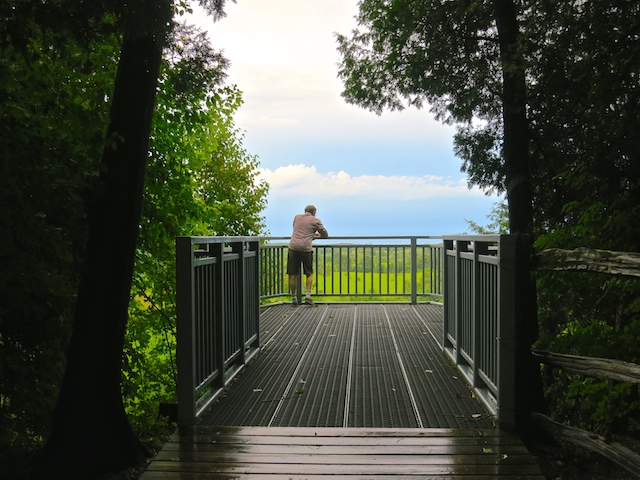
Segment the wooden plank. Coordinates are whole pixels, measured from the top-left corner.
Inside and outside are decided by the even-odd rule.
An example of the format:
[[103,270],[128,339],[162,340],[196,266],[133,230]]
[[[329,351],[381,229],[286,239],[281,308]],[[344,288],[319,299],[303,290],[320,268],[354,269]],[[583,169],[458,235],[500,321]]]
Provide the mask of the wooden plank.
[[[442,465],[386,464],[372,465],[367,463],[359,464],[327,464],[319,466],[318,464],[256,463],[246,464],[190,462],[155,461],[149,466],[148,471],[204,473],[255,474],[262,474],[304,476],[315,474],[346,476],[367,474],[373,477],[377,475],[439,475],[454,476],[459,474],[468,475],[480,475],[492,478],[503,476],[510,478],[514,475],[539,475],[538,465],[479,465],[463,463],[455,465]],[[146,480],[143,474],[140,480]]]
[[[393,454],[416,455],[434,454],[463,455],[472,455],[490,452],[497,454],[530,454],[522,443],[511,444],[488,444],[487,443],[468,445],[461,444],[433,445],[349,445],[350,454]],[[229,454],[241,453],[258,455],[267,454],[303,454],[312,451],[317,454],[335,455],[344,453],[344,445],[336,445],[264,444],[216,444],[215,451],[220,453]],[[164,445],[163,451],[170,452],[210,452],[213,447],[209,444],[195,444],[170,442]]]
[[[299,477],[285,476],[277,474],[263,474],[259,473],[249,474],[227,473],[215,473],[209,472],[205,473],[183,472],[179,473],[171,472],[147,472],[144,477],[144,480],[291,480],[293,479],[298,480]],[[440,475],[432,475],[421,473],[416,475],[402,475],[394,474],[388,475],[380,474],[373,477],[369,474],[356,474],[348,476],[348,480],[443,480],[444,478],[458,480],[473,480],[494,479],[499,477],[490,476],[480,477],[476,475],[460,475],[444,477]],[[317,473],[309,475],[305,475],[303,480],[345,480],[333,475],[327,475]],[[546,480],[544,476],[540,475],[515,474],[508,477],[508,480]]]
[[166,480],[275,479],[304,478],[308,480],[334,478],[364,479],[405,478],[493,479],[498,478],[544,480],[539,468],[516,435],[497,430],[403,429],[279,428],[255,427],[192,427],[178,431],[141,476],[141,480]]
[[184,439],[175,443],[193,443],[219,445],[224,444],[234,444],[291,445],[324,445],[347,446],[355,445],[370,446],[389,446],[393,445],[408,446],[412,445],[426,447],[438,445],[442,446],[453,445],[507,445],[519,443],[516,439],[496,437],[435,437],[427,439],[412,437],[390,439],[386,438],[364,437],[360,438],[340,437],[333,438],[327,437],[296,437],[292,438],[275,436],[247,437],[226,437],[204,436],[194,436],[188,439]]
[[344,437],[349,438],[367,437],[382,438],[388,437],[397,438],[418,437],[416,438],[461,436],[468,437],[509,437],[517,438],[517,436],[498,429],[468,429],[434,428],[419,429],[415,428],[350,428],[328,427],[265,427],[223,426],[197,425],[199,426],[181,427],[174,432],[172,439],[180,439],[189,438],[189,435],[222,435],[245,436],[262,436],[305,437],[310,436],[336,438]]
[[212,463],[225,464],[266,464],[270,463],[287,464],[351,465],[388,465],[457,465],[462,463],[476,465],[488,465],[535,464],[528,454],[521,454],[507,453],[497,454],[488,448],[486,453],[467,455],[461,455],[454,452],[443,454],[399,454],[377,453],[373,454],[363,453],[353,454],[350,449],[347,453],[331,454],[324,452],[292,453],[284,451],[274,454],[236,453],[169,451],[162,450],[156,457],[156,461]]
[[[247,447],[266,446],[288,448],[296,446],[306,448],[323,446],[341,449],[358,447],[362,449],[400,449],[410,447],[428,452],[436,448],[442,450],[453,447],[498,448],[507,448],[511,446],[523,447],[521,440],[515,435],[497,430],[468,430],[430,429],[425,430],[415,429],[382,430],[376,433],[375,429],[340,429],[336,428],[320,429],[252,427],[248,428],[224,427],[197,427],[174,435],[168,444],[185,445],[201,445],[204,451],[208,445],[235,447],[243,446]],[[349,430],[351,435],[347,436],[345,430]],[[175,450],[181,448],[177,446],[170,449]],[[241,432],[234,435],[234,431]]]

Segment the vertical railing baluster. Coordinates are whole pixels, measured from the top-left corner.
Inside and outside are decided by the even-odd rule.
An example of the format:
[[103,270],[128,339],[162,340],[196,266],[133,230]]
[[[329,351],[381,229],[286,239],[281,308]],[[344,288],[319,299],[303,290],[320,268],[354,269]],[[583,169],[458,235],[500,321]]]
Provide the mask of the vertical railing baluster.
[[[226,297],[225,299],[226,288],[224,280],[225,263],[224,254],[224,243],[216,243],[211,246],[212,255],[217,261],[217,265],[214,274],[214,280],[213,295],[216,300],[214,310],[214,337],[213,342],[215,346],[215,368],[224,373],[225,347],[225,340],[224,315],[226,308]],[[219,389],[224,386],[224,375],[220,374],[216,380],[216,385]]]
[[236,283],[234,287],[236,294],[234,295],[237,309],[237,330],[234,332],[238,335],[236,341],[240,351],[240,360],[243,365],[246,361],[245,354],[246,354],[245,347],[246,340],[245,321],[246,312],[245,310],[247,290],[245,287],[246,262],[245,253],[246,255],[245,243],[242,241],[232,243],[232,252],[239,254],[237,270]]
[[415,237],[411,237],[410,259],[411,281],[411,304],[417,304],[417,240]]
[[382,282],[383,275],[382,272],[382,267],[383,263],[382,258],[382,247],[383,249],[382,245],[378,250],[378,266],[377,271],[379,272],[378,275],[378,291],[381,295],[383,293]]

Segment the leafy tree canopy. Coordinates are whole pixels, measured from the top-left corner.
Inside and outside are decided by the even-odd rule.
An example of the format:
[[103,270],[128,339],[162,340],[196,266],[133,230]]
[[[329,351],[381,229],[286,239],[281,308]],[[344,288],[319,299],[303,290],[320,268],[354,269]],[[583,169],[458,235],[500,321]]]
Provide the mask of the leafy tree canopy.
[[[530,169],[535,187],[534,206],[538,234],[558,231],[559,226],[569,225],[580,233],[581,243],[588,242],[589,235],[603,227],[607,233],[605,242],[612,241],[621,248],[639,248],[630,217],[629,205],[638,205],[637,197],[639,137],[632,132],[638,131],[640,49],[638,40],[639,4],[630,0],[601,2],[516,2],[521,38],[520,50],[525,61],[529,128]],[[342,57],[338,74],[344,83],[343,95],[346,100],[380,114],[384,110],[428,106],[439,120],[458,124],[453,146],[471,183],[491,191],[506,192],[504,165],[502,156],[501,75],[498,40],[492,2],[471,0],[452,2],[405,0],[360,0],[357,27],[350,36],[338,35],[338,48]]]
[[[0,102],[0,146],[3,152],[0,164],[0,213],[2,274],[0,280],[0,436],[2,469],[11,469],[11,460],[4,455],[39,448],[51,429],[51,415],[65,367],[80,271],[86,254],[87,220],[93,200],[102,193],[100,155],[115,139],[105,138],[120,50],[131,15],[157,8],[172,8],[179,14],[191,8],[188,2],[96,2],[32,2],[27,0],[3,2],[0,6]],[[227,61],[210,47],[202,34],[178,23],[167,45],[158,94],[156,124],[153,131],[151,154],[135,276],[141,287],[134,290],[131,327],[132,344],[138,342],[135,331],[157,343],[152,322],[146,323],[150,305],[164,305],[171,312],[173,237],[178,234],[259,233],[265,229],[260,212],[264,207],[267,186],[256,181],[257,158],[247,153],[242,146],[242,135],[234,125],[233,116],[241,102],[241,92],[224,84]],[[160,375],[161,382],[147,383],[153,398],[172,399],[172,380]],[[141,348],[145,379],[166,367],[150,363],[146,346]],[[199,4],[220,19],[225,1],[203,1]],[[126,392],[137,391],[141,383],[131,380],[137,373],[127,374]],[[141,34],[157,25],[136,23],[136,32]],[[146,418],[155,418],[157,411],[146,409]],[[141,408],[132,408],[131,414],[140,416]],[[8,477],[17,478],[19,472],[12,469]],[[165,317],[168,332],[173,318]],[[132,353],[138,344],[126,348]]]

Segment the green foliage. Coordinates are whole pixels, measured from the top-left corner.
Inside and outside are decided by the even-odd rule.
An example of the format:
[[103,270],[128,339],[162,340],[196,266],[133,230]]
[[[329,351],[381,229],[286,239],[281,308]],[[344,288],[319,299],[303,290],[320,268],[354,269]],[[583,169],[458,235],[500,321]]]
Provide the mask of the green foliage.
[[640,176],[638,165],[639,137],[634,133],[640,126],[638,114],[640,86],[636,80],[639,72],[640,49],[637,40],[640,6],[635,2],[604,1],[597,5],[568,2],[557,8],[545,8],[533,10],[527,27],[530,31],[531,73],[540,80],[531,84],[530,93],[531,146],[538,191],[537,206],[543,234],[553,237],[550,241],[563,242],[567,248],[582,246],[638,251],[637,226],[632,220],[637,213]]
[[637,419],[640,412],[640,405],[637,386],[628,384],[609,382],[559,372],[554,375],[554,380],[547,389],[546,396],[549,400],[549,406],[552,416],[566,424],[604,435],[608,435],[614,433],[632,435],[640,434],[640,424]]
[[175,237],[182,235],[257,235],[265,232],[264,218],[260,215],[266,204],[267,184],[257,182],[257,159],[242,148],[242,135],[234,125],[233,116],[242,103],[240,92],[236,88],[223,85],[226,61],[219,53],[212,51],[205,36],[191,27],[179,26],[173,42],[168,49],[161,75],[151,146],[151,158],[146,186],[129,315],[123,386],[126,409],[137,428],[147,432],[155,423],[160,402],[176,402],[175,328]]
[[509,234],[509,226],[508,207],[507,202],[503,201],[501,202],[496,202],[491,209],[490,214],[487,215],[487,219],[491,222],[485,226],[482,226],[470,220],[465,220],[472,232],[473,233],[482,235],[491,234]]
[[[314,283],[319,294],[350,294],[355,296],[359,294],[372,295],[408,295],[411,291],[411,275],[408,273],[400,272],[394,274],[375,272],[334,272],[330,275],[324,275],[319,273],[314,276]],[[429,272],[420,272],[425,274],[425,276],[419,275],[417,279],[417,287],[418,291],[423,291],[423,279],[428,279]],[[425,286],[425,291],[429,291],[429,286]]]
[[[541,335],[536,347],[555,352],[602,358],[618,359],[633,363],[640,363],[640,319],[636,313],[639,295],[637,282],[612,280],[606,278],[594,279],[592,274],[579,273],[573,274],[541,274],[538,282],[544,288],[539,288],[539,314]],[[638,433],[638,423],[631,420],[640,416],[640,407],[637,386],[604,381],[578,375],[572,375],[559,372],[547,377],[547,400],[553,416],[575,426],[603,433]]]
[[114,38],[108,35],[92,40],[55,42],[47,31],[29,23],[31,38],[20,48],[1,39],[0,60],[0,97],[2,101],[0,120],[0,148],[2,152],[0,167],[0,260],[2,264],[0,322],[0,444],[27,448],[39,444],[48,433],[49,421],[65,366],[64,354],[68,343],[76,290],[86,239],[86,213],[93,196],[108,114],[108,99],[105,95],[114,81],[117,49]]
[[358,27],[350,36],[338,35],[338,49],[341,55],[338,74],[344,83],[343,97],[349,102],[381,114],[385,109],[400,110],[408,106],[420,108],[427,105],[438,120],[457,126],[454,142],[455,153],[463,159],[462,170],[469,174],[469,182],[480,186],[488,192],[502,192],[506,190],[502,152],[502,73],[498,38],[492,2],[465,1],[447,2],[415,0],[366,0],[359,2]]
[[[64,372],[79,275],[82,267],[87,237],[87,215],[96,193],[111,97],[122,39],[116,35],[119,12],[107,12],[102,2],[26,2],[1,3],[0,13],[5,21],[0,26],[0,146],[3,155],[0,164],[0,259],[3,263],[0,278],[0,449],[4,454],[37,449],[49,433],[52,414]],[[175,400],[174,245],[176,234],[252,234],[265,230],[260,213],[264,207],[267,186],[256,181],[257,159],[243,151],[242,137],[233,124],[233,115],[242,101],[237,89],[223,86],[225,59],[209,47],[202,35],[180,26],[181,42],[168,49],[160,88],[145,202],[126,348],[123,354],[123,398],[138,430],[148,436],[164,424],[157,420],[158,402]],[[0,477],[9,462],[0,457]],[[225,2],[211,1],[212,8]]]
[[341,35],[336,36],[342,58],[339,67],[339,76],[345,84],[343,95],[347,101],[369,109],[379,114],[385,109],[396,110],[409,106],[423,107],[427,102],[435,114],[444,121],[470,121],[473,117],[482,118],[492,110],[494,115],[500,113],[496,95],[500,90],[500,72],[497,64],[499,53],[492,17],[492,5],[487,2],[444,2],[409,0],[398,1],[364,0],[359,3],[359,12],[356,17],[359,28],[353,31],[351,38]]

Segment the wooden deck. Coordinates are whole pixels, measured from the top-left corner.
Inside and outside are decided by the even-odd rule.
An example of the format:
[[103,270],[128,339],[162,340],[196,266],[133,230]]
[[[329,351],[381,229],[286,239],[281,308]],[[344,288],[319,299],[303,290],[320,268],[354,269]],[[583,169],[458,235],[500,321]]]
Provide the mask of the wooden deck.
[[[426,305],[342,305],[309,307],[282,305],[265,310],[261,317],[262,344],[266,347],[228,391],[195,426],[179,428],[142,475],[141,480],[262,479],[443,479],[545,479],[538,466],[517,435],[493,428],[493,423],[440,352],[441,321],[438,307]],[[298,387],[304,378],[304,391]]]
[[160,480],[299,479],[315,480],[342,479],[442,479],[473,480],[502,478],[513,480],[544,480],[539,467],[516,436],[498,430],[424,429],[314,428],[264,427],[229,427],[197,426],[177,431],[142,476],[140,480]]

